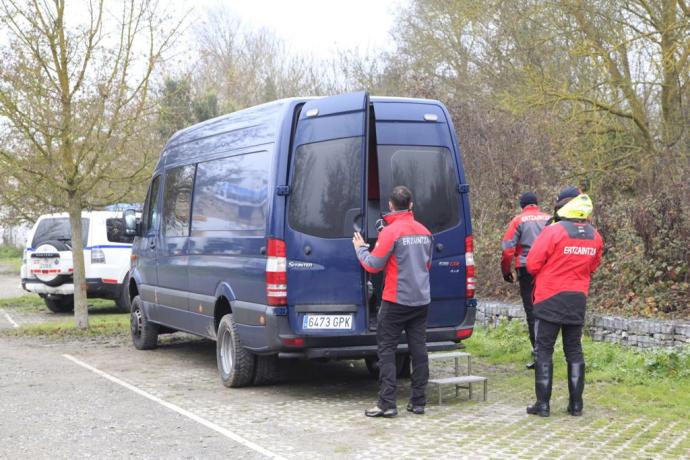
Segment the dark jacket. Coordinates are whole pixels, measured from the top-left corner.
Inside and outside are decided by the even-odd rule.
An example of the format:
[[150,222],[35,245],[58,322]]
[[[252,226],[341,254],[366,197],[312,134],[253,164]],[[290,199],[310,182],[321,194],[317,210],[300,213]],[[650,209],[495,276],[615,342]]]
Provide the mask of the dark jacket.
[[417,306],[428,305],[431,299],[430,294],[429,271],[431,266],[432,248],[432,237],[428,229],[415,220],[412,211],[397,211],[383,217],[387,224],[380,232],[375,248],[371,252],[365,247],[357,247],[357,256],[364,269],[371,273],[377,273],[384,269],[385,275],[384,288],[382,298],[387,301],[409,306]]

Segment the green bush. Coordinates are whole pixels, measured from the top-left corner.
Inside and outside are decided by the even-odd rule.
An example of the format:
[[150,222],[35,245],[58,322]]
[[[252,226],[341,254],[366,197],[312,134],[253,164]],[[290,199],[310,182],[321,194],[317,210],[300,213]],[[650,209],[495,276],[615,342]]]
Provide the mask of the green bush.
[[22,256],[22,249],[9,245],[0,245],[0,258],[17,258]]

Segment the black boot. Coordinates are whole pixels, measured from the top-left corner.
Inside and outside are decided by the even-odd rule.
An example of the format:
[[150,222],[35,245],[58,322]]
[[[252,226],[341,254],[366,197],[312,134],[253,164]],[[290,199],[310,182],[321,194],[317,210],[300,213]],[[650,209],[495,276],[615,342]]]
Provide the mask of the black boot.
[[537,362],[535,368],[535,391],[537,401],[532,405],[528,406],[526,410],[528,414],[537,415],[544,417],[548,417],[550,414],[550,409],[549,404],[551,395],[552,385],[553,367],[552,363]]
[[569,404],[567,410],[567,412],[573,416],[582,416],[583,402],[582,396],[584,388],[585,366],[584,361],[579,363],[568,363],[568,376],[569,400]]

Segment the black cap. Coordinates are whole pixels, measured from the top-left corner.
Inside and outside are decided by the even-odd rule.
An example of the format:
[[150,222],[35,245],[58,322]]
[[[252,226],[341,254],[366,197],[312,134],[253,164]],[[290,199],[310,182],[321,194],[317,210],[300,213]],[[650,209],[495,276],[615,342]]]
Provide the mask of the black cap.
[[538,203],[537,195],[533,192],[525,192],[520,196],[519,200],[521,208],[523,208],[530,204],[537,205]]
[[567,186],[562,189],[561,190],[556,200],[558,202],[560,202],[566,199],[570,198],[574,198],[580,195],[581,191],[576,187],[572,186]]

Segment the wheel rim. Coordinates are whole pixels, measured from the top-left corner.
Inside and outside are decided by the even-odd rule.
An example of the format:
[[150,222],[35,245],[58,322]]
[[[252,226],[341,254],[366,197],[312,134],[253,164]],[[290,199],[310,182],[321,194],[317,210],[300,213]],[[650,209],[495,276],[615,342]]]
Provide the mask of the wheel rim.
[[138,307],[131,314],[130,324],[132,335],[135,337],[139,337],[141,333],[143,319],[141,311]]
[[232,338],[230,333],[226,328],[221,335],[220,350],[220,359],[223,372],[228,375],[230,374],[232,369],[233,363],[233,355]]

